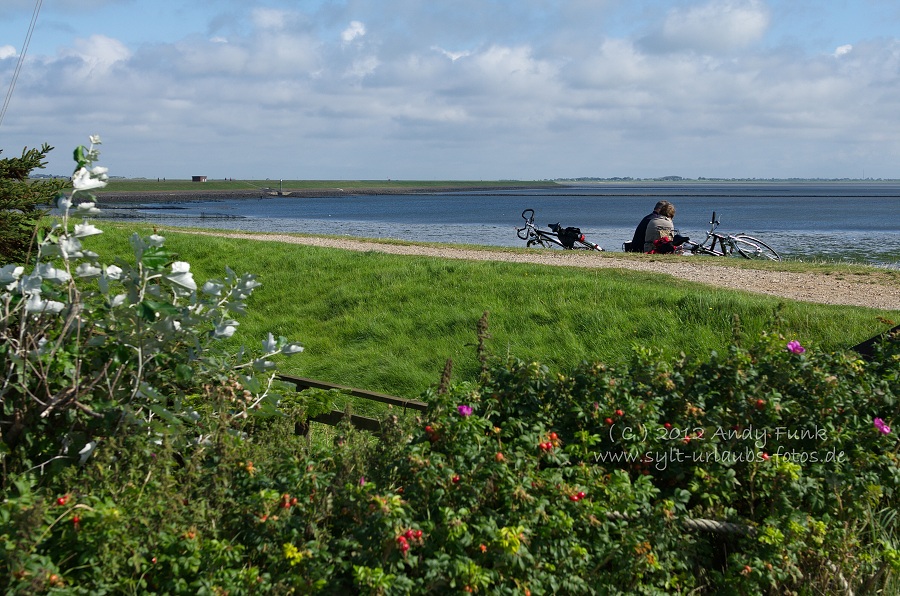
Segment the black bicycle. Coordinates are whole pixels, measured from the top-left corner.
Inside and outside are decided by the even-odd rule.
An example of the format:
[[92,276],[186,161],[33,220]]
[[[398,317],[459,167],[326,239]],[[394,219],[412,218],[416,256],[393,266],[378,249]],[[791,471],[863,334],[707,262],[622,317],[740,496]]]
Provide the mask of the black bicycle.
[[725,235],[714,232],[720,223],[716,216],[716,212],[713,212],[710,223],[710,228],[704,240],[698,243],[688,241],[683,244],[683,251],[698,255],[729,256],[736,254],[748,259],[762,259],[780,261],[781,259],[777,252],[764,242],[754,237],[745,234]]
[[527,209],[522,212],[522,216],[525,221],[524,227],[515,229],[519,238],[526,241],[526,246],[530,248],[538,246],[546,248],[554,248],[570,250],[585,250],[604,251],[602,247],[595,243],[588,241],[579,228],[573,227],[564,228],[558,223],[548,225],[550,231],[542,230],[534,225],[534,209]]

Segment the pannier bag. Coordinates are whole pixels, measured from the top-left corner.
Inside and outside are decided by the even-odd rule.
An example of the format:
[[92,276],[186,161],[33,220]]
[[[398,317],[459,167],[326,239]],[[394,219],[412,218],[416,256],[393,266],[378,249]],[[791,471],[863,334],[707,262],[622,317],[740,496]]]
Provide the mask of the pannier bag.
[[573,248],[575,241],[584,241],[584,237],[581,232],[580,228],[574,227],[568,227],[559,230],[558,237],[562,244],[567,248]]

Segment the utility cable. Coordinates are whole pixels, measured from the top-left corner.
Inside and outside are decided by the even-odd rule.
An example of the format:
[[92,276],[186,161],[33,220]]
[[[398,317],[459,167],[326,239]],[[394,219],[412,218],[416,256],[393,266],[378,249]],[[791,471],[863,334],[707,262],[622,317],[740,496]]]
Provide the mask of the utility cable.
[[38,16],[42,4],[42,0],[36,0],[36,4],[23,46],[22,50],[19,56],[18,61],[14,70],[13,76],[2,107],[0,110],[0,126],[1,126],[10,102],[14,88],[21,70]]

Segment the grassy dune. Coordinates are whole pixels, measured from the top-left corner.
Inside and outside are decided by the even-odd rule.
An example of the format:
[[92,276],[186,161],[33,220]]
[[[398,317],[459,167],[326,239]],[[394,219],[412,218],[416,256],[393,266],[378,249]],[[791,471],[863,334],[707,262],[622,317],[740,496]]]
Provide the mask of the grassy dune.
[[[887,329],[883,320],[897,313],[853,307],[815,305],[709,287],[652,274],[614,270],[591,270],[499,262],[474,262],[357,252],[306,246],[173,233],[166,234],[166,245],[189,263],[198,280],[224,276],[224,268],[257,274],[262,285],[253,296],[235,339],[254,349],[268,331],[303,343],[307,351],[283,363],[285,372],[407,397],[416,397],[426,388],[437,383],[447,358],[454,360],[454,382],[473,379],[479,369],[475,347],[477,322],[485,311],[489,312],[490,349],[494,354],[537,360],[561,371],[582,360],[623,361],[636,349],[651,349],[668,354],[703,355],[731,344],[735,317],[739,318],[745,333],[755,335],[772,329],[776,310],[783,321],[780,332],[807,345],[834,350],[851,346]],[[104,257],[131,254],[126,240],[134,230],[145,236],[153,231],[146,225],[104,224],[105,233],[92,239],[90,247]]]

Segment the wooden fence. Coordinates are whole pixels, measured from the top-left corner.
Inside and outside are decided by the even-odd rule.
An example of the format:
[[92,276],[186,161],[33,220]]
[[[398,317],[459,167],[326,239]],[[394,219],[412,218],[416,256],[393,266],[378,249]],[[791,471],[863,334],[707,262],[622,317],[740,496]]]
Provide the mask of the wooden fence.
[[[278,378],[283,381],[294,384],[300,391],[311,388],[327,390],[337,390],[354,397],[387,404],[399,408],[423,411],[427,408],[427,404],[423,402],[335,384],[313,379],[283,374],[279,374]],[[308,421],[312,421],[335,426],[348,415],[344,412],[337,409],[330,412],[313,417],[305,422],[297,422],[296,427],[297,433],[306,436],[309,431]],[[381,428],[380,421],[373,418],[357,415],[350,413],[350,423],[357,428],[373,432],[380,432]]]

